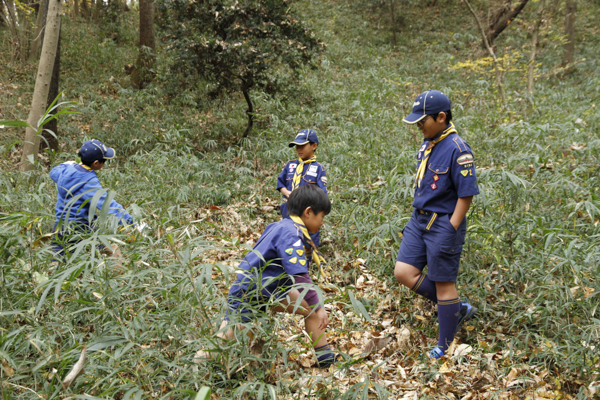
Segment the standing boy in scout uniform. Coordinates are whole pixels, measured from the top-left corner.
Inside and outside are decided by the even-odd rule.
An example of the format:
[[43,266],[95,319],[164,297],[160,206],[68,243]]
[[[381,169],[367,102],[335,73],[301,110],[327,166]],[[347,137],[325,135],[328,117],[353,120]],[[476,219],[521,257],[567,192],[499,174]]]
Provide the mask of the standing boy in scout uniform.
[[[231,286],[228,297],[228,311],[217,336],[224,338],[232,338],[234,334],[233,328],[229,324],[250,322],[258,313],[265,312],[269,307],[273,307],[275,311],[303,315],[305,319],[305,328],[311,337],[313,346],[317,353],[319,366],[326,367],[332,364],[336,358],[329,346],[325,332],[328,322],[328,318],[309,275],[309,261],[306,256],[309,251],[313,251],[312,260],[317,265],[322,261],[308,233],[317,233],[322,224],[324,216],[330,212],[331,205],[326,193],[315,185],[306,185],[295,190],[289,195],[288,204],[289,217],[268,225],[251,252],[247,254],[240,264],[236,281]],[[210,350],[197,352],[196,358],[210,358]]]
[[[297,135],[293,141],[289,143],[289,147],[296,147],[296,151],[298,159],[287,163],[278,177],[277,188],[285,198],[289,198],[290,194],[299,187],[306,185],[315,184],[323,190],[327,195],[327,178],[324,168],[317,160],[315,154],[318,144],[318,138],[316,132],[310,129],[302,129]],[[320,234],[318,231],[310,236],[317,247],[320,246]],[[284,219],[288,216],[287,203],[284,202],[281,206],[281,214]]]
[[[437,359],[443,356],[463,323],[474,316],[477,309],[468,303],[459,301],[456,285],[460,259],[466,232],[466,215],[474,195],[479,194],[476,179],[473,154],[468,144],[459,136],[451,119],[451,103],[447,96],[436,89],[419,94],[413,105],[413,112],[402,121],[408,124],[416,124],[423,133],[424,141],[417,154],[417,172],[413,186],[415,190],[413,205],[415,209],[410,220],[404,229],[403,236],[395,267],[395,277],[402,284],[418,294],[436,303],[438,308],[439,336],[438,345],[427,354],[431,357]],[[422,272],[427,264],[428,274]]]
[[[106,146],[99,140],[93,139],[83,144],[78,154],[82,162],[78,164],[74,161],[65,162],[53,168],[50,173],[50,177],[57,183],[57,202],[55,207],[56,219],[54,230],[56,234],[53,240],[53,250],[57,255],[64,256],[65,247],[81,240],[81,234],[86,235],[93,231],[93,225],[89,218],[91,201],[98,190],[102,190],[102,186],[96,173],[105,166],[106,161],[115,157],[115,150]],[[132,216],[126,212],[123,206],[111,199],[108,212],[118,218],[120,225],[126,224],[130,225],[134,224]],[[101,210],[107,197],[105,192],[98,200],[96,205],[97,211]],[[107,250],[109,254],[113,251]]]

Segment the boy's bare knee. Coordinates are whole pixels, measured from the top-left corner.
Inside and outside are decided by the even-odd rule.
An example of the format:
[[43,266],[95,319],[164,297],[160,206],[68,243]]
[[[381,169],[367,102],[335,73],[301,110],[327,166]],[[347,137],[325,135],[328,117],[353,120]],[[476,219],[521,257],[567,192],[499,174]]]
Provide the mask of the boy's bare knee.
[[395,265],[394,274],[395,277],[398,282],[408,287],[412,287],[415,281],[421,273],[421,271],[415,267],[411,265],[397,261]]

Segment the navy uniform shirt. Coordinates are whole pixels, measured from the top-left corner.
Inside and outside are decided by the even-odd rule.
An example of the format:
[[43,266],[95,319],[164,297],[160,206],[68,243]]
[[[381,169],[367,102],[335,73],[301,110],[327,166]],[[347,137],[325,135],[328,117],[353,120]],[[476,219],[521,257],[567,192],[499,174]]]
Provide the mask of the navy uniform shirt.
[[[304,165],[299,186],[302,186],[310,184],[317,184],[327,195],[327,179],[324,167],[319,162],[312,162],[312,163]],[[293,186],[293,180],[299,160],[294,160],[288,162],[283,169],[278,178],[276,190],[279,190],[284,187],[291,191]]]
[[[413,206],[420,210],[449,214],[453,213],[457,202],[458,198],[480,194],[477,185],[473,154],[468,144],[456,133],[452,133],[434,146],[427,161],[427,167],[421,185],[415,187]],[[426,139],[419,150],[417,157],[417,170],[424,157],[424,153],[430,140]]]
[[243,293],[255,287],[255,282],[261,281],[263,295],[270,296],[278,292],[277,288],[288,287],[291,283],[290,276],[309,272],[309,262],[306,257],[306,252],[310,247],[298,225],[289,218],[285,218],[280,221],[268,225],[251,252],[248,253],[238,267],[241,271],[232,287],[234,297],[242,297]]

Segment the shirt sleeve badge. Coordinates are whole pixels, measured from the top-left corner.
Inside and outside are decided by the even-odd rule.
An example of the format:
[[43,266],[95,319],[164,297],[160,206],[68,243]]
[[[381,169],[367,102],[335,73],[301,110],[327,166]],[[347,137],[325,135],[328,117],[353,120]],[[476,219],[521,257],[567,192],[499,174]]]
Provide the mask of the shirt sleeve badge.
[[299,259],[299,263],[303,266],[306,264],[306,260],[302,258],[303,259]]
[[457,159],[457,163],[460,165],[464,165],[471,164],[474,162],[474,158],[473,155],[469,154],[464,154]]
[[[296,250],[296,251],[298,255],[298,256],[302,256],[304,254],[304,250],[301,250],[300,249]],[[291,253],[290,254],[291,256]]]
[[293,257],[288,260],[288,261],[293,264],[296,264],[298,262],[298,258],[297,257]]
[[293,253],[293,248],[288,248],[290,249],[286,249],[285,252],[286,254],[291,256]]

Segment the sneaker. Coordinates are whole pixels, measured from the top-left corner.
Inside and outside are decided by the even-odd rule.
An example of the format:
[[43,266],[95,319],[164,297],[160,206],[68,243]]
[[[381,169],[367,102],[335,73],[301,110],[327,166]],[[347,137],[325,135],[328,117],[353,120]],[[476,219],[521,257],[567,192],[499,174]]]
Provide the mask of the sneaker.
[[465,301],[462,305],[458,319],[456,328],[455,333],[455,335],[459,332],[465,322],[470,320],[475,316],[477,312],[477,307],[473,306],[466,302]]
[[427,353],[426,354],[429,359],[439,359],[444,356],[444,352],[437,346],[431,350]]
[[324,369],[328,368],[332,365],[336,363],[341,358],[339,354],[335,354],[333,357],[327,358],[321,361],[318,361],[318,367],[320,368],[324,368]]

